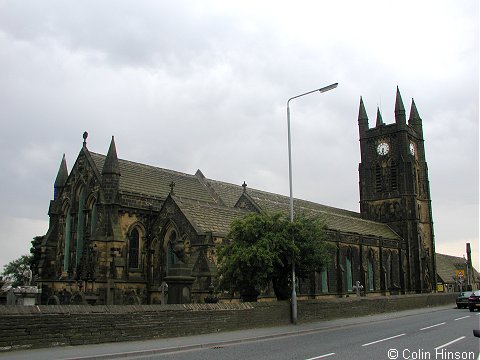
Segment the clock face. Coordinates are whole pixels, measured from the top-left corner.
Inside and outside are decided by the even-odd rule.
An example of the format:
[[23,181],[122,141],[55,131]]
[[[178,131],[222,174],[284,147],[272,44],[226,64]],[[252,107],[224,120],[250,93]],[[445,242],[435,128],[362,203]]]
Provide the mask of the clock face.
[[413,142],[410,142],[409,147],[410,154],[413,156],[414,154],[415,156],[415,146]]
[[382,142],[378,144],[377,148],[377,152],[378,154],[383,156],[388,154],[389,150],[389,144],[385,142]]

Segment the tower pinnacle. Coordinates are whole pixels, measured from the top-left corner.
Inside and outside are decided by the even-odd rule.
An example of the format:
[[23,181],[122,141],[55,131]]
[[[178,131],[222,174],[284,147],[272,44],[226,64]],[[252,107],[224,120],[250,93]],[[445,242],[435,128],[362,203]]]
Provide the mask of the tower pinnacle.
[[366,131],[369,129],[368,121],[368,117],[365,108],[362,97],[360,97],[359,113],[358,118],[358,122],[360,134],[361,135]]
[[66,162],[65,154],[63,154],[63,155],[59,169],[57,175],[54,185],[56,186],[54,187],[63,187],[65,184],[67,180],[68,176],[68,172]]
[[420,117],[413,98],[412,97],[411,111],[410,109],[409,123],[413,121],[420,121],[421,123],[421,119]]
[[377,106],[377,110],[376,125],[377,127],[383,125],[385,125],[382,118],[379,108]]
[[408,121],[408,125],[416,131],[420,138],[423,138],[423,130],[422,119],[421,119],[419,114],[415,103],[413,97],[411,106],[409,119]]
[[398,86],[397,87],[396,97],[395,106],[395,119],[396,123],[401,124],[406,124],[406,118],[404,105],[401,96]]
[[104,164],[102,172],[102,174],[115,174],[120,175],[120,169],[115,145],[114,136],[112,136],[112,138],[106,158]]

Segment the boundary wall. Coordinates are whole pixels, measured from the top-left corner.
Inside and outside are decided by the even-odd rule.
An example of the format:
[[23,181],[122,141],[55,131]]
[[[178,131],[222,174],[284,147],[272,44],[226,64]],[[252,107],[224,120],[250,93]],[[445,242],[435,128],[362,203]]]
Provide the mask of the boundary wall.
[[[199,304],[153,305],[111,305],[99,306],[75,305],[0,306],[0,352],[20,349],[141,340],[184,336],[252,328],[286,325],[290,323],[290,303],[284,301],[271,302]],[[372,297],[329,298],[316,300],[298,300],[298,322],[302,323],[399,311],[417,308],[450,305],[454,306],[457,294],[427,294]]]

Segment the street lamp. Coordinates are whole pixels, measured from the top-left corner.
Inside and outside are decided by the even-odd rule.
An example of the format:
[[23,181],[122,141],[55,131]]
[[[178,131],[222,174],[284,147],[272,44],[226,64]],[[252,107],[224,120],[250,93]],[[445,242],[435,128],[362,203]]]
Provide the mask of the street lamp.
[[[291,100],[313,93],[317,91],[321,93],[331,90],[337,87],[339,83],[335,83],[324,87],[320,88],[289,98],[287,102],[287,116],[288,138],[288,149],[289,171],[289,181],[290,203],[289,209],[290,213],[290,222],[293,222],[293,201],[292,178],[292,171],[291,148],[291,142],[290,119],[290,109],[289,104]],[[297,303],[295,277],[295,259],[292,255],[292,283],[291,306],[291,319],[293,324],[296,324],[297,320]],[[293,232],[292,234],[292,241],[294,244]]]
[[[465,258],[465,255],[463,255],[464,263],[465,261],[466,273],[467,282],[466,285],[466,290],[470,290],[469,285],[470,285],[469,274],[469,263],[468,259]],[[468,254],[467,255],[468,257]]]

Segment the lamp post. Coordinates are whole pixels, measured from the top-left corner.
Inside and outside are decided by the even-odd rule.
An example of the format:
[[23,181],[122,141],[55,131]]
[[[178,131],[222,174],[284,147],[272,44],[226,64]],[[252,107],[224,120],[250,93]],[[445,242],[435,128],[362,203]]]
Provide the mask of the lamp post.
[[[292,178],[292,170],[291,147],[291,142],[290,119],[290,109],[289,104],[291,100],[313,93],[317,91],[321,93],[331,90],[337,87],[339,83],[335,83],[324,87],[320,88],[289,98],[287,102],[287,116],[288,138],[288,149],[289,171],[289,184],[290,202],[289,206],[290,218],[290,222],[293,222],[293,201]],[[297,321],[297,303],[295,277],[295,259],[292,255],[292,283],[291,306],[291,320],[294,325]],[[292,242],[294,243],[293,233],[292,235]]]
[[[463,255],[464,263],[465,261],[466,273],[466,280],[467,278],[466,285],[466,289],[467,291],[470,290],[469,285],[470,285],[469,276],[469,264],[468,259],[465,258],[465,255]],[[467,255],[468,257],[468,254]]]

